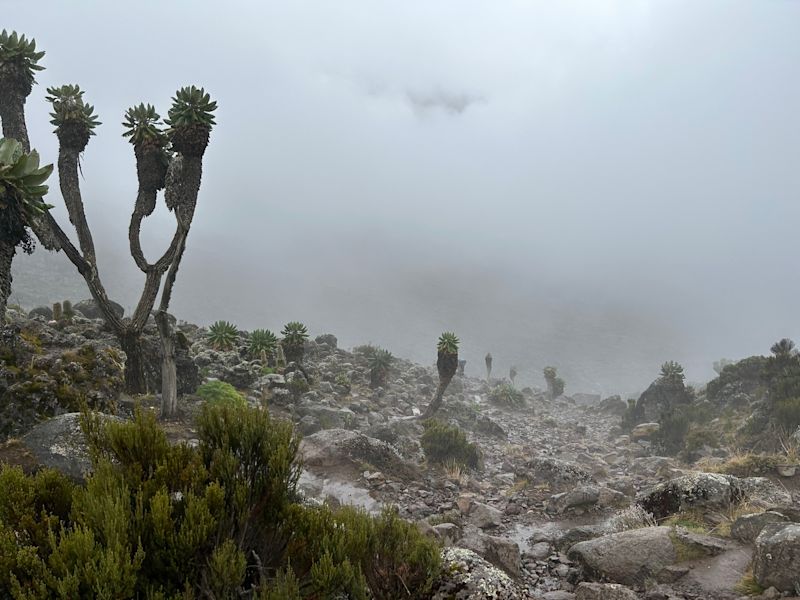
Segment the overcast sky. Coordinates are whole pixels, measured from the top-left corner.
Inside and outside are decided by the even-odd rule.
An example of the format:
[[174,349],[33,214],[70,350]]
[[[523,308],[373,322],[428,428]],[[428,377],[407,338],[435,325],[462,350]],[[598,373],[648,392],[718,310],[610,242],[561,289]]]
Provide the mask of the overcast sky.
[[[4,25],[35,37],[48,56],[26,110],[33,145],[51,162],[57,151],[44,100],[46,86],[78,82],[104,122],[83,156],[84,195],[107,286],[125,307],[133,307],[141,278],[127,252],[126,232],[136,188],[132,148],[120,136],[122,114],[132,103],[153,102],[165,115],[174,89],[190,83],[205,86],[219,103],[196,216],[172,305],[178,317],[203,323],[224,318],[245,327],[279,328],[287,320],[304,320],[314,332],[333,331],[346,346],[371,341],[404,356],[431,363],[436,336],[445,328],[458,331],[473,375],[490,349],[501,372],[516,363],[524,380],[539,384],[543,365],[554,363],[566,375],[568,390],[630,391],[652,380],[665,359],[683,361],[692,380],[707,380],[712,360],[764,352],[781,336],[799,337],[797,236],[800,225],[800,2],[785,0],[538,1],[274,2],[0,0]],[[147,249],[158,252],[171,232],[172,218],[163,207],[147,224]],[[43,259],[17,259],[15,282],[30,286]],[[60,290],[42,289],[42,301],[60,297]],[[66,223],[57,192],[48,197]]]

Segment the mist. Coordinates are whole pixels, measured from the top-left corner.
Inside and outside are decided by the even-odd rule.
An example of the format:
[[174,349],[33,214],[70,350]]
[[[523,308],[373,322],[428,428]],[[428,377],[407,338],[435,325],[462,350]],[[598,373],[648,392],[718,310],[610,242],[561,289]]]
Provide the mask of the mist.
[[[296,2],[226,3],[145,1],[123,14],[111,3],[2,0],[3,26],[31,35],[48,55],[26,108],[32,145],[51,163],[58,153],[44,98],[47,86],[79,82],[104,123],[82,157],[83,193],[98,252],[100,270],[109,294],[131,311],[143,280],[127,251],[127,226],[136,192],[134,156],[119,124],[127,106],[151,101],[164,115],[176,87],[202,84],[219,103],[197,210],[170,311],[179,318],[204,325],[222,318],[249,330],[301,319],[313,333],[335,332],[343,346],[371,342],[428,365],[435,360],[435,340],[443,329],[457,331],[469,374],[481,373],[485,352],[492,351],[496,373],[517,365],[521,382],[541,386],[543,366],[557,365],[569,392],[630,393],[648,384],[666,359],[683,363],[690,381],[707,381],[713,360],[765,353],[776,338],[798,337],[796,235],[800,217],[799,4],[781,1],[485,3]],[[12,300],[28,306],[90,295],[65,256],[37,252],[15,259]],[[146,250],[152,258],[168,242],[174,222],[162,204],[145,225]],[[48,198],[60,223],[69,224],[56,184]]]

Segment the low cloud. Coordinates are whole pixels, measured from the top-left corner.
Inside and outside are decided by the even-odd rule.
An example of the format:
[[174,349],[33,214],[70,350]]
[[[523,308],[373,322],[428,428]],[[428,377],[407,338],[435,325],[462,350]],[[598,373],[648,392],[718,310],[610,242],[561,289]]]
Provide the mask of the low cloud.
[[422,114],[436,111],[440,111],[448,115],[457,116],[462,114],[470,107],[475,104],[484,102],[484,99],[480,97],[461,92],[452,92],[440,89],[424,92],[418,91],[407,91],[406,96],[407,100],[414,111],[418,114]]

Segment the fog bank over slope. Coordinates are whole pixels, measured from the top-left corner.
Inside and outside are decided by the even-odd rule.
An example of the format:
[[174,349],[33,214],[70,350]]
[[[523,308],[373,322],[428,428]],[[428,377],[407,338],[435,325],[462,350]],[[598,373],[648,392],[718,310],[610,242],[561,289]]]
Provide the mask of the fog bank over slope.
[[[795,242],[800,215],[800,81],[795,72],[800,60],[800,3],[723,0],[631,3],[623,0],[512,3],[270,2],[206,2],[140,3],[141,10],[121,12],[112,3],[5,0],[3,26],[32,35],[47,53],[27,110],[31,142],[50,163],[58,154],[44,99],[47,86],[78,82],[104,122],[82,157],[83,191],[107,289],[126,307],[133,307],[142,280],[127,253],[127,225],[136,191],[134,156],[118,125],[127,106],[152,101],[164,115],[174,89],[189,82],[206,86],[220,105],[205,164],[198,209],[171,308],[179,318],[204,323],[226,318],[244,328],[279,327],[288,320],[304,320],[315,333],[334,331],[345,346],[370,341],[409,358],[432,363],[435,339],[444,328],[459,333],[470,373],[482,372],[484,354],[491,350],[498,374],[517,364],[521,381],[542,384],[541,367],[558,365],[570,391],[633,391],[653,380],[663,360],[680,360],[690,380],[708,380],[713,360],[763,353],[780,336],[800,338],[796,299],[800,294]],[[26,305],[88,295],[65,258],[38,253],[15,261],[14,297]],[[171,217],[162,204],[145,225],[145,247],[154,257],[171,234]],[[49,200],[60,222],[68,223],[55,181]],[[142,43],[138,30],[163,43]]]

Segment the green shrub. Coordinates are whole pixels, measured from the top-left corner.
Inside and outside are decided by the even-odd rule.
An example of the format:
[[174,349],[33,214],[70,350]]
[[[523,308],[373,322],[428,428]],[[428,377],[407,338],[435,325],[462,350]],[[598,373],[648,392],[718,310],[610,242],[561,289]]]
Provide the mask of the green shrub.
[[299,442],[290,423],[273,421],[265,410],[217,403],[203,406],[197,425],[199,446],[170,445],[154,414],[137,408],[132,422],[102,421],[98,415],[87,414],[81,419],[93,462],[93,472],[84,485],[75,487],[52,470],[26,477],[18,468],[0,467],[0,590],[11,592],[13,598],[258,598],[264,600],[290,600],[346,597],[354,599],[424,598],[441,567],[436,545],[390,511],[376,518],[356,509],[309,508],[296,503],[296,487],[300,469],[296,459]]
[[776,423],[790,433],[794,432],[800,425],[800,398],[793,398],[775,402],[773,406],[773,417]]
[[668,455],[674,456],[684,448],[684,442],[690,426],[690,420],[687,412],[680,408],[676,408],[671,411],[663,414],[659,420],[660,427],[659,431],[655,434],[653,440],[657,449]]
[[[405,597],[423,598],[429,591],[440,568],[440,557],[437,545],[424,536],[416,526],[400,519],[391,508],[385,509],[379,517],[372,517],[360,509],[346,506],[335,511],[324,505],[317,508],[296,508],[292,515],[293,532],[287,549],[292,567],[299,575],[310,574],[312,597],[331,598],[343,593],[350,598],[374,598],[378,600],[390,600]],[[323,561],[314,561],[319,556],[325,557]]]
[[213,404],[246,405],[246,401],[243,395],[239,392],[230,384],[218,380],[205,383],[198,387],[196,394],[208,403]]
[[557,368],[549,366],[542,369],[547,387],[549,397],[553,399],[564,394],[565,384],[564,380],[557,375]]
[[494,403],[502,406],[511,407],[519,407],[524,406],[525,402],[523,394],[511,385],[507,384],[500,384],[492,389],[489,393],[489,399]]
[[344,387],[349,392],[351,389],[352,385],[350,377],[345,373],[338,373],[334,379],[334,383],[339,386]]
[[478,467],[480,458],[478,449],[475,445],[468,442],[465,434],[460,428],[435,420],[427,420],[424,425],[424,432],[421,439],[421,445],[426,456],[430,462],[442,464],[454,462],[473,469]]

